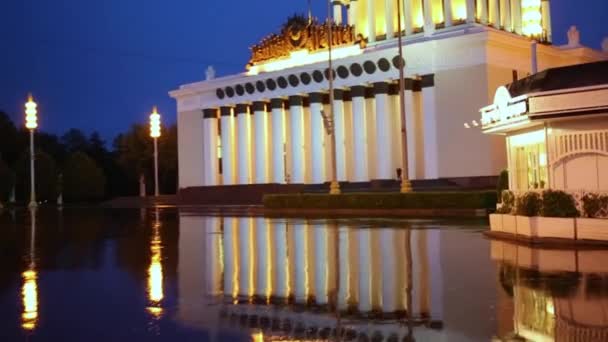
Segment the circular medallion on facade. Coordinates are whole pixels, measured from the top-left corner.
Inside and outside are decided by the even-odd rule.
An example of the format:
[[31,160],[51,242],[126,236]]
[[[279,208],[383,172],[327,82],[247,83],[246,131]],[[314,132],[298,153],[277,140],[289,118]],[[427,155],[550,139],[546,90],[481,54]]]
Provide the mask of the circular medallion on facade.
[[390,70],[391,65],[389,61],[385,58],[381,58],[378,62],[378,66],[381,71],[386,72]]
[[245,85],[245,89],[248,94],[253,94],[255,92],[255,88],[253,84],[252,83],[248,83]]
[[359,63],[354,63],[350,65],[350,70],[353,75],[357,77],[362,75],[363,71],[363,69]]
[[[324,74],[325,78],[329,80],[330,77],[329,68],[327,68],[324,70]],[[337,79],[336,78],[336,72],[333,68],[332,70],[331,69],[332,73],[331,75],[333,80]]]
[[235,94],[235,92],[233,88],[231,87],[226,87],[225,89],[226,95],[230,98],[232,98]]
[[240,85],[236,85],[235,90],[236,88],[236,94],[240,96],[244,95],[244,88],[243,86],[239,84]]
[[398,69],[400,68],[399,61],[401,60],[403,62],[403,66],[405,67],[405,63],[404,59],[399,57],[400,56],[396,56],[392,59],[392,63],[394,67]]
[[349,74],[348,68],[347,68],[344,66],[339,66],[337,69],[337,73],[340,78],[344,79],[348,78]]
[[317,70],[316,69],[313,73],[313,78],[315,81],[315,82],[319,83],[323,82],[324,78],[323,73],[321,71]]
[[365,63],[364,61],[363,67],[366,73],[369,74],[373,74],[376,70],[376,64],[371,61],[366,61]]
[[270,91],[274,91],[276,89],[277,85],[274,79],[267,79],[266,81],[266,85]]
[[292,74],[288,76],[289,84],[293,87],[297,87],[299,84],[299,79],[296,75]]
[[311,77],[308,73],[304,72],[300,74],[300,79],[304,85],[307,85],[311,83]]
[[287,79],[286,81],[285,77],[282,76],[277,79],[278,86],[283,89],[287,88],[288,84]]
[[219,99],[224,99],[225,97],[225,93],[223,89],[219,88],[216,90],[216,94]]
[[256,89],[260,92],[264,92],[266,87],[265,86],[263,81],[259,80],[256,83]]

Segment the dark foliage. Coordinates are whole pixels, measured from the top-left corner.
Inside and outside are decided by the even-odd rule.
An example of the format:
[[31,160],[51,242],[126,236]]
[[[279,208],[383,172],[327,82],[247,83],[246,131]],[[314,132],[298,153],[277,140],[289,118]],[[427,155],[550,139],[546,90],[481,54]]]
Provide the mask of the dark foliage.
[[509,177],[508,170],[504,170],[500,173],[499,178],[497,184],[497,196],[500,204],[502,201],[502,195],[503,191],[508,190],[509,186]]
[[63,168],[63,175],[62,180],[64,199],[69,202],[77,202],[99,200],[104,197],[105,187],[105,177],[101,168],[97,165],[95,161],[82,152],[73,152],[67,159]]
[[547,217],[559,217],[563,218],[570,217],[578,217],[579,215],[573,196],[563,191],[553,190],[544,190],[542,197],[542,216]]
[[542,206],[542,199],[539,193],[533,192],[528,192],[524,194],[524,195],[517,199],[516,206],[516,215],[531,217],[535,216],[539,216]]

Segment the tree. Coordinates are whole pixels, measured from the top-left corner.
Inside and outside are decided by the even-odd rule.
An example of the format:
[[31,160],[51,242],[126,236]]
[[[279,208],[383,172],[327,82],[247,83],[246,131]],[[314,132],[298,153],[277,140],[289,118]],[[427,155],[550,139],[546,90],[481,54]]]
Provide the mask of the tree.
[[[57,197],[57,170],[55,160],[48,154],[39,150],[35,155],[35,163],[36,193],[38,201],[55,201]],[[17,201],[22,202],[29,201],[30,191],[30,162],[29,151],[25,150],[15,165],[16,183],[16,193]]]
[[14,163],[17,159],[19,155],[19,146],[17,143],[17,130],[15,126],[6,113],[0,111],[0,156],[4,161],[10,165]]
[[8,166],[4,162],[0,157],[0,203],[6,203],[10,197],[14,182],[14,177],[12,172]]
[[62,183],[63,185],[63,194],[66,201],[72,202],[98,200],[104,198],[106,180],[103,171],[94,160],[82,152],[74,152],[68,156],[63,169]]
[[73,128],[67,131],[61,138],[61,142],[65,147],[65,148],[68,153],[72,153],[80,151],[80,152],[84,152],[88,151],[89,146],[89,142],[85,134],[81,131],[77,129]]

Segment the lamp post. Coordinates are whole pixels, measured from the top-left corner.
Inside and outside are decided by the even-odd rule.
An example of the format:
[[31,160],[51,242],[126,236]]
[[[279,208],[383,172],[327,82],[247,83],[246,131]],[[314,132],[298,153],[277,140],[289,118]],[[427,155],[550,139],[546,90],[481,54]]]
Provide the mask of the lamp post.
[[150,135],[153,139],[154,143],[154,168],[155,190],[155,196],[159,196],[158,173],[158,139],[161,135],[161,126],[160,115],[157,111],[157,107],[154,105],[153,111],[150,115]]
[[412,191],[411,183],[409,177],[408,148],[406,126],[405,93],[405,85],[404,74],[405,60],[403,54],[402,36],[401,13],[401,0],[397,0],[398,35],[399,69],[399,88],[400,106],[402,150],[402,163],[401,184],[400,193],[407,193]]
[[30,178],[31,182],[30,186],[31,186],[30,200],[29,207],[32,208],[37,208],[35,186],[35,165],[34,142],[34,130],[38,127],[37,120],[37,104],[35,103],[31,94],[29,94],[27,103],[25,105],[26,122],[25,126],[30,132],[30,170],[31,176]]
[[334,77],[332,62],[333,24],[333,16],[331,4],[331,1],[327,0],[328,16],[327,24],[328,30],[328,68],[329,102],[330,102],[329,109],[329,117],[323,114],[325,127],[331,139],[331,155],[332,177],[330,185],[330,194],[336,195],[341,193],[339,183],[337,178],[336,143],[336,139],[334,127],[335,118],[334,101],[334,89],[333,85]]

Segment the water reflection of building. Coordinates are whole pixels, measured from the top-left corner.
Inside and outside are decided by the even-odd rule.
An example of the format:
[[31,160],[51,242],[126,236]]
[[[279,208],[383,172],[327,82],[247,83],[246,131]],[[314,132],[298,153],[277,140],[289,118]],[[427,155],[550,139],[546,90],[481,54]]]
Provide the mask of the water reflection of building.
[[[277,321],[283,332],[286,324],[295,334],[298,324],[321,333],[324,328],[335,329],[338,323],[332,310],[335,302],[349,325],[358,335],[364,331],[372,335],[379,330],[384,337],[408,335],[406,327],[398,322],[406,317],[406,312],[412,312],[417,325],[440,327],[442,318],[442,288],[432,284],[436,280],[441,281],[439,259],[439,232],[435,231],[362,227],[351,226],[344,223],[333,224],[323,220],[274,220],[258,217],[200,217],[181,215],[180,219],[179,304],[178,321],[191,326],[216,327],[244,320],[252,323],[243,325],[253,329],[260,328],[263,334],[271,333]],[[195,306],[204,297],[215,300],[216,310]],[[363,320],[370,317],[381,319],[375,323]],[[411,283],[411,298],[408,304],[408,283]]]
[[[492,258],[499,262],[499,278],[503,295],[512,299],[499,301],[498,311],[502,329],[499,333],[503,339],[519,337],[535,341],[608,341],[608,266],[604,261],[608,256],[608,250],[550,250],[534,248],[498,241],[492,241]],[[512,314],[507,318],[499,312]]]

